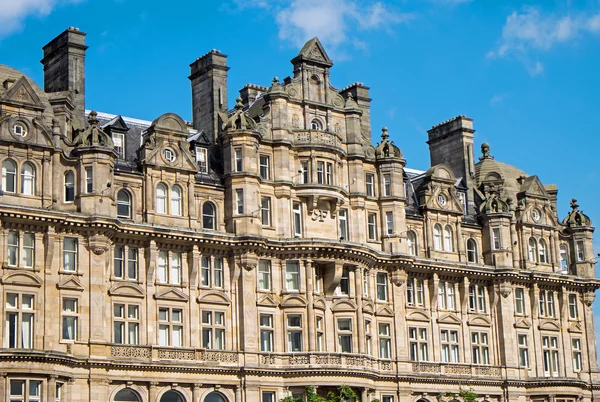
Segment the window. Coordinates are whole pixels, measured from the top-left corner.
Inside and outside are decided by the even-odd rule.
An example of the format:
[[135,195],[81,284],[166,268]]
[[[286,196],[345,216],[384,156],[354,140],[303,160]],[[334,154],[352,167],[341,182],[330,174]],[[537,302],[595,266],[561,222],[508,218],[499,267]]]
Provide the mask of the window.
[[456,305],[455,298],[455,284],[444,280],[440,280],[438,284],[438,309],[455,310]]
[[236,196],[237,214],[239,215],[244,214],[244,196],[243,189],[236,189]]
[[287,326],[288,348],[288,352],[301,352],[303,348],[302,347],[302,316],[298,314],[291,314],[287,316]]
[[393,235],[394,233],[394,229],[393,214],[391,211],[387,211],[386,214],[386,222],[387,234],[389,235]]
[[261,197],[261,222],[263,226],[271,226],[271,198],[269,197]]
[[157,276],[157,282],[167,284],[177,285],[181,284],[181,277],[182,269],[181,264],[182,260],[181,253],[175,252],[160,251],[159,254]]
[[25,195],[35,195],[35,167],[31,163],[27,162],[22,165],[21,174],[21,193]]
[[259,171],[260,177],[264,180],[270,180],[270,157],[267,155],[260,155],[259,166]]
[[258,277],[258,286],[259,290],[263,290],[270,291],[271,289],[271,260],[259,260]]
[[467,240],[467,258],[468,262],[475,263],[476,263],[478,258],[477,245],[476,241],[471,238]]
[[[115,396],[114,401],[117,402],[141,402],[142,400],[136,392],[129,388],[122,388]],[[175,398],[175,402],[181,402],[176,399]]]
[[113,342],[119,344],[128,344],[135,345],[139,344],[139,328],[140,324],[139,319],[139,306],[132,304],[122,304],[118,303],[113,305]]
[[201,313],[202,335],[202,345],[204,349],[225,350],[225,312],[203,310]]
[[28,268],[32,268],[34,263],[35,239],[35,235],[32,233],[23,233],[16,231],[9,231],[7,238],[7,265],[16,267],[17,266]]
[[286,291],[300,291],[300,265],[298,261],[286,261]]
[[453,235],[452,228],[448,225],[446,225],[444,229],[444,251],[453,251]]
[[259,321],[260,332],[261,352],[273,352],[273,315],[269,314],[260,314]]
[[379,323],[378,327],[379,343],[379,357],[382,359],[391,359],[391,332],[389,323]]
[[85,170],[86,189],[86,193],[90,194],[93,193],[93,171],[92,167],[86,167]]
[[71,272],[77,272],[77,262],[78,244],[78,240],[75,238],[65,237],[63,243],[63,267],[64,271]]
[[167,196],[167,190],[165,185],[161,183],[160,182],[157,186],[156,193],[156,212],[159,213],[166,214]]
[[342,270],[342,276],[340,280],[340,290],[341,294],[347,295],[349,294],[350,284],[349,269],[344,267]]
[[376,277],[377,281],[377,300],[380,301],[387,301],[388,297],[388,287],[387,289],[388,283],[387,285],[388,280],[387,273],[378,272]]
[[167,148],[165,148],[163,152],[164,157],[167,162],[174,162],[176,158],[176,155],[173,149]]
[[473,364],[484,364],[482,365],[490,364],[488,337],[488,334],[484,332],[472,332],[471,336],[472,354]]
[[16,163],[10,159],[6,159],[2,165],[2,191],[9,193],[16,193],[16,180],[17,170]]
[[540,239],[539,244],[539,262],[542,263],[547,263],[549,262],[548,258],[547,251],[546,243],[544,239]]
[[363,283],[363,293],[364,297],[369,297],[370,292],[369,289],[370,285],[369,276],[369,271],[366,269],[364,269],[363,272],[363,279],[362,277]]
[[78,300],[75,298],[62,298],[62,340],[66,340],[73,341],[77,340],[78,320]]
[[223,272],[223,259],[221,258],[215,258],[214,262],[213,283],[214,287],[217,288],[223,288],[224,275]]
[[528,251],[529,261],[532,262],[536,263],[537,261],[538,255],[537,246],[537,242],[532,236],[529,240],[528,245]]
[[578,318],[577,294],[572,293],[568,295],[569,313],[569,318],[573,320],[577,320]]
[[441,358],[443,363],[459,363],[459,344],[458,331],[452,330],[442,329],[440,333],[441,347]]
[[501,249],[501,245],[500,228],[493,228],[492,231],[492,246],[494,250],[499,250]]
[[123,159],[125,158],[125,148],[124,135],[123,133],[119,133],[113,132],[112,134],[112,138],[114,146],[114,149],[117,153],[118,158]]
[[310,183],[310,174],[309,161],[305,159],[300,161],[301,166],[300,171],[301,176],[302,180],[302,184],[306,184]]
[[174,215],[181,216],[182,214],[182,188],[177,185],[173,185],[171,191],[171,214]]
[[558,338],[554,336],[542,336],[542,344],[543,356],[544,372],[545,376],[550,376],[557,377],[559,374],[559,357],[558,342]]
[[577,241],[576,244],[576,248],[577,260],[578,262],[582,262],[585,260],[584,247],[584,242],[582,241]]
[[262,391],[261,396],[261,402],[276,402],[276,398],[275,393],[274,391]]
[[474,312],[486,313],[486,290],[485,286],[481,285],[469,285],[469,311]]
[[582,369],[582,355],[581,340],[577,338],[573,338],[572,341],[573,363],[573,370],[576,372],[580,372]]
[[42,389],[42,381],[38,380],[10,380],[10,389],[9,398],[10,402],[37,402],[41,401]]
[[235,148],[234,151],[234,172],[242,172],[243,170],[243,164],[242,149],[240,148]]
[[515,287],[515,313],[518,314],[524,314],[525,310],[524,288],[517,287],[516,289]]
[[294,202],[293,205],[293,227],[294,237],[299,238],[297,237],[302,237],[302,223],[301,204],[298,202]]
[[348,234],[348,226],[347,213],[348,213],[347,209],[340,209],[338,212],[339,237],[340,241],[345,241],[349,239]]
[[73,202],[75,197],[75,190],[74,183],[75,185],[74,173],[71,171],[69,171],[65,173],[64,178],[64,201],[67,202]]
[[388,395],[383,395],[382,398],[382,402],[394,402],[394,396]]
[[195,151],[196,149],[196,161],[198,164],[200,173],[208,173],[208,162],[207,149],[205,148],[200,147],[196,146]]
[[416,235],[414,231],[408,231],[407,234],[407,246],[409,255],[416,256],[418,255],[418,250],[417,239]]
[[391,196],[391,175],[389,174],[384,174],[383,177],[383,196]]
[[326,165],[326,179],[325,184],[329,185],[333,185],[333,164],[329,162],[327,162]]
[[435,224],[433,229],[434,235],[434,250],[439,251],[443,250],[442,249],[442,228],[440,224]]
[[[367,355],[371,355],[372,349],[372,342],[371,325],[371,321],[369,320],[365,320],[365,351]],[[381,357],[381,353],[380,351],[380,355]]]
[[413,361],[428,361],[428,352],[427,333],[427,329],[425,328],[409,327],[409,338],[410,360]]
[[323,317],[319,316],[316,316],[316,347],[318,352],[323,352],[325,349],[325,339],[324,330]]
[[[63,401],[63,391],[62,393],[63,387],[63,383],[56,382],[55,391],[55,402],[59,402]],[[120,400],[115,398],[115,401],[119,401]]]
[[518,339],[519,359],[519,366],[521,367],[525,367],[525,368],[529,367],[528,342],[528,338],[526,334],[519,334],[517,335]]
[[367,217],[368,231],[368,240],[369,240],[373,241],[377,239],[377,231],[376,214],[374,213],[368,213]]
[[317,161],[317,183],[320,184],[324,184],[324,173],[325,163],[322,161]]
[[29,349],[33,347],[34,316],[35,312],[34,303],[34,296],[25,294],[13,293],[6,293],[6,324],[5,347],[10,348],[22,348]]
[[338,342],[339,352],[344,353],[352,353],[352,324],[351,319],[347,318],[340,318],[337,320],[338,334]]
[[375,178],[374,174],[370,173],[367,173],[365,177],[366,189],[366,195],[369,197],[374,197],[375,195]]
[[203,229],[212,230],[216,229],[215,228],[215,208],[213,204],[209,202],[205,202],[203,205],[202,213],[203,225]]
[[13,134],[16,136],[25,137],[27,134],[27,128],[24,124],[20,123],[18,123],[13,125]]
[[555,317],[555,310],[554,291],[540,290],[539,295],[539,315],[542,317],[547,317],[551,318]]
[[417,306],[421,307],[424,306],[424,284],[422,279],[413,277],[408,279],[407,284],[407,304],[410,306]]
[[159,315],[158,319],[159,323],[159,327],[158,340],[159,346],[168,346],[179,347],[183,346],[183,310],[181,309],[161,307],[159,310]]
[[117,195],[117,217],[131,218],[131,199],[129,193],[125,190],[120,190]]
[[214,258],[214,262],[210,256],[203,256],[201,260],[201,286],[205,287],[209,287],[222,288],[224,280],[223,265],[223,258]]
[[312,130],[322,130],[322,123],[317,119],[313,119],[310,126]]
[[560,261],[561,273],[566,274],[570,273],[569,272],[569,262],[568,249],[566,245],[562,244],[560,246]]

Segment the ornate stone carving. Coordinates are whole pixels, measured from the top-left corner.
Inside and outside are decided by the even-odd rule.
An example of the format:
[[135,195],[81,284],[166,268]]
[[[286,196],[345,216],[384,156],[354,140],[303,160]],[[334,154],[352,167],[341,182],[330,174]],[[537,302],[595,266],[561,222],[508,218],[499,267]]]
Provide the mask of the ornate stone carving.
[[175,360],[187,360],[191,361],[196,360],[196,354],[194,350],[182,350],[172,349],[174,350],[166,349],[160,349],[158,352],[158,359]]
[[201,355],[201,360],[209,362],[232,363],[238,363],[238,354],[229,352],[223,352],[203,351]]
[[512,287],[510,282],[506,281],[499,284],[499,292],[501,296],[505,298],[509,296],[510,295],[512,291]]
[[595,296],[594,292],[590,291],[583,293],[583,300],[584,304],[588,307],[591,307],[595,299]]
[[101,255],[110,249],[110,241],[107,237],[100,235],[94,235],[89,238],[88,243],[89,248],[93,253],[97,255]]
[[150,348],[137,347],[133,346],[111,346],[111,356],[119,358],[142,358],[147,359],[151,357]]

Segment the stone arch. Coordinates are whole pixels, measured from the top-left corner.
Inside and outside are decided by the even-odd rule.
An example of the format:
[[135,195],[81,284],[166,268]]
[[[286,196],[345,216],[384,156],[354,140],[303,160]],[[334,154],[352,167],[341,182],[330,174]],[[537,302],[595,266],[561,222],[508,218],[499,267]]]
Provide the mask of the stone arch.
[[[216,402],[206,398],[212,395],[210,394],[216,393],[217,395],[222,397],[224,402],[230,402],[235,400],[235,396],[232,390],[223,388],[217,388],[212,387],[204,390],[200,397],[200,402]],[[216,400],[218,402],[222,402],[220,401]]]
[[[129,390],[137,396],[139,402],[147,401],[148,397],[147,388],[139,386],[135,384],[132,384],[128,386],[124,384],[120,384],[115,386],[112,390],[109,395],[109,401],[119,402],[120,401],[128,401],[128,399],[117,399],[117,396],[123,391]],[[135,401],[134,398],[130,400]]]

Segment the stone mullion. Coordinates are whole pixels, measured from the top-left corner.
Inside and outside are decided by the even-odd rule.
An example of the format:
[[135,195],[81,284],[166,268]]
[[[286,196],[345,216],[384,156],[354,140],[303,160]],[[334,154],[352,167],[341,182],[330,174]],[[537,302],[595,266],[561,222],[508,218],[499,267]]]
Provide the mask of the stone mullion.
[[515,245],[515,241],[518,245],[518,237],[516,227],[516,220],[513,213],[511,217],[510,227],[511,241],[511,245],[513,263],[513,267],[515,268],[519,267],[520,253],[521,248]]
[[560,338],[562,346],[562,355],[564,363],[563,367],[565,371],[562,375],[569,376],[573,374],[573,361],[572,359],[573,355],[572,346],[570,342],[571,339],[570,332],[568,332],[569,323],[568,300],[568,293],[566,287],[562,286],[556,301],[560,301],[560,309],[557,308],[559,315],[559,324],[562,330],[560,332]]
[[465,363],[472,363],[472,358],[469,346],[470,344],[470,334],[468,322],[468,313],[469,292],[470,282],[469,278],[465,276],[463,279],[462,288],[463,286],[463,297],[461,303],[461,326],[462,340],[461,344],[462,348],[461,352]]
[[304,260],[306,283],[307,307],[307,323],[309,351],[312,352],[316,351],[316,338],[315,325],[314,302],[314,262],[310,260]]
[[361,355],[365,353],[365,326],[364,315],[362,310],[363,306],[363,300],[362,300],[364,292],[363,289],[363,272],[364,268],[360,266],[356,266],[354,273],[355,287],[357,310],[357,321],[358,343],[358,351]]
[[543,355],[542,342],[541,336],[539,330],[539,296],[540,290],[538,284],[534,283],[529,293],[531,304],[531,319],[532,323],[531,327],[532,333],[532,342],[533,348],[529,349],[535,351],[536,372],[536,376],[540,377],[544,377]]
[[591,291],[583,295],[584,313],[585,326],[586,342],[581,341],[587,345],[587,362],[589,362],[589,371],[594,374],[595,380],[597,380],[597,374],[599,371],[597,356],[597,347],[595,339],[589,339],[589,336],[593,336],[594,332],[594,316],[592,307],[595,296],[593,292]]

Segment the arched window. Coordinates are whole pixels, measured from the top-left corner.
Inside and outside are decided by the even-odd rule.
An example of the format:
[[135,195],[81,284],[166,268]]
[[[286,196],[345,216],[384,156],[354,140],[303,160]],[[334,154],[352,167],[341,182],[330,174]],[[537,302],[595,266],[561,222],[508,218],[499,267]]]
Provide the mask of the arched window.
[[21,193],[25,195],[34,195],[35,191],[35,167],[31,163],[27,162],[22,165],[21,176]]
[[442,250],[442,228],[440,224],[435,224],[434,229],[434,249],[439,251]]
[[450,225],[446,225],[444,229],[444,251],[453,251],[453,233],[452,229]]
[[528,249],[529,261],[532,262],[537,262],[538,255],[537,248],[537,242],[534,237],[530,237],[528,244]]
[[180,187],[176,185],[174,185],[171,190],[171,214],[174,215],[178,215],[178,216],[182,215],[182,191]]
[[472,238],[467,239],[467,254],[468,262],[476,263],[478,258],[477,245],[476,241]]
[[181,395],[181,394],[176,391],[171,390],[167,392],[161,397],[160,402],[185,402],[185,401]]
[[542,263],[547,263],[549,262],[548,257],[546,243],[544,239],[540,239],[539,244],[539,262]]
[[213,204],[209,202],[205,202],[203,205],[202,214],[203,224],[203,228],[205,229],[214,230],[215,228],[215,208]]
[[10,159],[6,159],[2,165],[2,191],[12,193],[16,192],[16,166],[15,162]]
[[313,119],[311,122],[311,129],[314,130],[322,130],[323,127],[321,121],[317,119]]
[[115,402],[141,402],[141,399],[138,394],[134,391],[128,388],[124,388],[119,391],[116,395],[114,399]]
[[117,217],[131,218],[131,198],[129,194],[126,190],[120,190],[117,195]]
[[204,400],[204,402],[227,402],[227,401],[222,395],[222,394],[215,392],[211,392],[211,393],[207,395],[207,396]]
[[415,256],[418,254],[417,239],[416,235],[414,231],[408,231],[407,234],[407,241],[408,253],[413,256]]
[[560,248],[560,262],[561,272],[564,273],[569,273],[569,262],[568,249],[566,245],[561,243]]
[[67,202],[73,202],[75,197],[75,191],[74,186],[75,182],[74,173],[71,171],[69,171],[65,173],[64,180],[64,201]]
[[159,213],[165,214],[167,212],[166,211],[167,190],[165,185],[161,183],[160,182],[157,186],[156,193],[156,212]]

